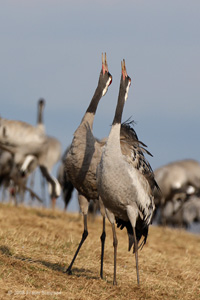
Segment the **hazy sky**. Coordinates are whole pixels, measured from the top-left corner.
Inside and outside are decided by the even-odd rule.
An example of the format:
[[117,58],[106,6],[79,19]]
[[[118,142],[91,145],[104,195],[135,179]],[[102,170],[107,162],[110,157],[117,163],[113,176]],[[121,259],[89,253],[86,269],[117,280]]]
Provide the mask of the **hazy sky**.
[[113,77],[113,82],[106,95],[100,102],[95,119],[94,128],[94,134],[100,138],[108,135],[113,117],[118,94],[121,71],[121,60],[125,58],[128,74],[132,80],[129,96],[124,109],[123,121],[131,116],[137,123],[135,128],[140,140],[147,144],[149,151],[155,156],[148,159],[154,169],[171,161],[184,158],[193,158],[199,160],[200,142],[199,134],[200,124],[199,116],[200,106],[200,1],[172,0],[164,1],[117,1],[75,1],[59,0],[55,1],[47,0],[18,1],[0,0],[0,99],[1,106],[0,115],[5,118],[22,120],[32,124],[36,124],[36,110],[38,98],[42,97],[46,100],[45,115],[45,121],[47,133],[56,137],[61,141],[64,150],[71,142],[73,133],[79,124],[84,113],[96,88],[101,67],[101,52],[107,52],[109,70]]

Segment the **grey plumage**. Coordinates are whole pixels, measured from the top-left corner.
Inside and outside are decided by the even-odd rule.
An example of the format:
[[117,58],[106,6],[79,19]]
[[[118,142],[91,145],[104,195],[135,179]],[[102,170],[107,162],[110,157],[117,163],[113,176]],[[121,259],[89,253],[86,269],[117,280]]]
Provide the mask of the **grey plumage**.
[[36,128],[29,124],[25,122],[0,118],[0,147],[5,150],[13,153],[15,162],[17,165],[21,165],[24,161],[25,157],[30,154],[34,155],[34,156],[38,157],[42,147],[46,146],[47,141],[43,132],[38,128]]
[[[158,220],[159,224],[165,225],[184,226],[189,226],[190,224],[188,220],[192,218],[185,218],[181,217],[187,215],[187,209],[194,207],[194,201],[191,202],[190,200],[193,195],[197,195],[197,199],[200,192],[200,163],[192,159],[185,159],[172,162],[159,168],[155,170],[155,177],[158,182],[161,189],[161,194],[159,195],[155,192],[155,197],[157,209],[159,212],[159,216]],[[187,201],[187,205],[185,204]]]
[[65,172],[65,158],[69,149],[69,147],[68,146],[64,153],[60,161],[59,168],[58,166],[57,172],[57,176],[58,182],[59,182],[62,189],[62,195],[64,202],[64,209],[66,210],[71,198],[72,198],[72,195],[74,188],[73,184],[71,182],[68,177],[67,172]]
[[[21,171],[24,175],[28,168],[30,168],[32,172],[38,164],[39,165],[43,175],[50,184],[52,191],[51,193],[52,197],[58,197],[60,194],[60,186],[56,178],[50,174],[50,170],[55,160],[58,160],[55,156],[55,150],[59,149],[61,145],[57,139],[50,137],[48,138],[45,133],[43,125],[39,124],[35,127],[25,122],[13,120],[4,119],[0,118],[0,148],[8,151],[13,154],[15,164]],[[50,150],[53,149],[53,152]]]
[[[92,131],[94,118],[99,101],[106,93],[108,88],[112,81],[112,77],[108,70],[107,59],[105,53],[105,61],[102,53],[102,66],[97,87],[90,103],[84,115],[80,124],[74,134],[72,142],[65,158],[65,170],[70,181],[79,193],[79,204],[84,217],[84,229],[81,240],[73,259],[67,270],[70,275],[71,269],[78,253],[88,234],[87,225],[87,218],[89,202],[92,199],[98,199],[98,195],[96,183],[96,168],[101,156],[101,144],[93,135]],[[100,275],[103,277],[103,273],[102,269],[103,263],[103,257],[105,237],[105,217],[104,215],[103,230],[101,238],[102,244],[101,267]]]
[[113,284],[117,284],[116,277],[116,264],[117,242],[117,238],[115,230],[115,221],[120,228],[126,227],[129,237],[129,251],[134,241],[134,250],[136,257],[137,280],[139,284],[138,260],[137,256],[138,248],[138,243],[142,236],[144,236],[141,246],[146,242],[148,231],[148,227],[151,222],[154,210],[153,189],[158,187],[152,170],[149,163],[144,156],[146,146],[139,141],[136,134],[132,129],[131,139],[129,135],[129,152],[132,152],[128,156],[122,152],[120,141],[121,120],[124,103],[126,101],[131,80],[126,71],[125,60],[122,63],[122,73],[120,85],[118,101],[111,130],[105,146],[103,150],[101,160],[97,170],[97,185],[99,194],[105,207],[108,218],[112,225],[113,234],[114,256],[114,275]]

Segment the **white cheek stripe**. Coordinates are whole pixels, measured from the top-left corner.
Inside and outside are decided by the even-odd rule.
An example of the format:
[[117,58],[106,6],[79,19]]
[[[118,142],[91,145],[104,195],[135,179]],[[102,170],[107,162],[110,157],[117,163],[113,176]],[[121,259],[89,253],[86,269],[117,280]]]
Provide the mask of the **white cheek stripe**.
[[102,93],[102,97],[103,96],[106,94],[108,87],[109,86],[111,81],[111,77],[109,77],[109,78],[104,89]]
[[128,94],[131,82],[129,81],[128,85],[126,89],[125,98],[125,102],[127,100],[128,96]]

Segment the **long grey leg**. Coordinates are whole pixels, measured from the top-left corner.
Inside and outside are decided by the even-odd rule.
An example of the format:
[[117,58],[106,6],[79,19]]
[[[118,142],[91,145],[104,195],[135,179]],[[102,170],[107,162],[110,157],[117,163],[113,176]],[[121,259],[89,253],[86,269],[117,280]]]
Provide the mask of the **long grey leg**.
[[113,239],[114,255],[114,274],[113,281],[113,285],[117,285],[116,275],[116,271],[117,255],[117,248],[118,242],[116,234],[115,225],[116,224],[112,223]]
[[106,236],[105,227],[105,216],[103,216],[103,229],[101,237],[100,236],[101,242],[101,263],[100,272],[100,276],[103,280],[103,266],[104,254],[105,240]]
[[101,214],[103,218],[103,228],[101,238],[100,236],[101,242],[101,263],[100,272],[100,276],[103,280],[103,267],[104,253],[105,241],[106,237],[105,224],[106,213],[104,205],[100,196],[99,197],[99,207]]
[[117,248],[118,242],[116,234],[115,225],[115,218],[114,214],[107,209],[105,209],[106,214],[108,219],[110,222],[112,226],[113,238],[114,255],[114,272],[113,281],[113,285],[117,285],[116,274],[117,255]]
[[135,250],[134,248],[135,252],[136,267],[137,280],[138,286],[140,282],[139,278],[139,274],[138,259],[138,245],[136,237],[135,227],[133,227],[134,240]]
[[82,238],[77,249],[73,258],[69,266],[66,271],[68,274],[72,274],[71,270],[74,262],[78,254],[81,247],[88,235],[87,224],[87,215],[84,215],[84,230],[82,236]]
[[135,256],[136,264],[137,281],[137,282],[139,286],[139,274],[138,257],[138,245],[136,235],[135,229],[137,217],[138,217],[138,209],[136,204],[132,204],[131,207],[129,204],[127,207],[127,214],[131,223],[133,229],[134,243]]

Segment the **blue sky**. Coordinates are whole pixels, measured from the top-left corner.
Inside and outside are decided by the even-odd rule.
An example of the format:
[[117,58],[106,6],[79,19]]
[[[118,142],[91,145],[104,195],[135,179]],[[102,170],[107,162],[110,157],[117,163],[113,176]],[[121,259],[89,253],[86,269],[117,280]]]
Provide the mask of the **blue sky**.
[[[199,160],[200,142],[199,134],[200,122],[199,118],[200,104],[200,33],[200,1],[177,0],[159,1],[86,1],[39,0],[29,1],[21,0],[15,1],[5,0],[1,2],[0,17],[0,98],[1,106],[0,115],[6,118],[26,121],[34,125],[36,121],[36,108],[38,99],[42,97],[46,100],[45,115],[45,123],[47,133],[58,138],[62,142],[63,152],[71,142],[73,133],[79,124],[96,87],[101,67],[101,52],[107,52],[109,70],[113,77],[113,82],[106,95],[100,102],[95,119],[94,128],[94,134],[100,138],[108,135],[113,117],[118,94],[122,59],[126,60],[127,71],[132,80],[129,96],[124,109],[123,120],[127,119],[131,116],[136,122],[135,129],[140,139],[148,145],[148,149],[155,156],[148,159],[154,169],[171,161],[186,158],[193,158]],[[52,173],[56,174],[56,168]]]

